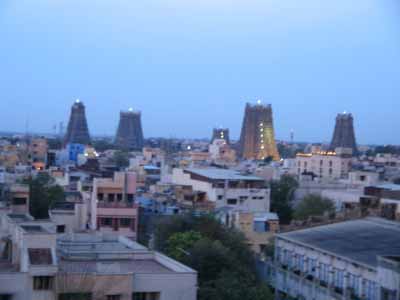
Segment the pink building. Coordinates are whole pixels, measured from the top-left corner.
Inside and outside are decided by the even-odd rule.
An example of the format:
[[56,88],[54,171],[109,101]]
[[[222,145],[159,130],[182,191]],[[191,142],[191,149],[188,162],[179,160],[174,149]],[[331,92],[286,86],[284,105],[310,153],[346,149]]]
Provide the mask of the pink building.
[[132,172],[116,172],[113,178],[96,178],[93,182],[93,189],[91,199],[91,228],[103,232],[109,232],[128,237],[136,240],[137,233],[138,216],[139,206],[135,203],[136,183],[136,174]]

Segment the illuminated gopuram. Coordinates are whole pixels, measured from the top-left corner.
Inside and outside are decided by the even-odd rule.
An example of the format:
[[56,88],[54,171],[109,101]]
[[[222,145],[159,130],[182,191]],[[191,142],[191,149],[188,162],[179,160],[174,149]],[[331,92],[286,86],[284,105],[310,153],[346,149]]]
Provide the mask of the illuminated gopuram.
[[243,158],[248,159],[256,159],[261,160],[270,157],[274,160],[278,160],[280,159],[275,140],[271,105],[264,105],[259,101],[254,105],[248,103],[246,104],[240,139],[240,153]]
[[129,111],[125,111],[120,112],[120,119],[115,141],[116,146],[121,149],[126,150],[142,150],[144,142],[142,126],[141,121],[141,112],[136,112],[130,107]]
[[87,145],[90,144],[90,137],[86,118],[85,111],[85,106],[78,98],[72,106],[71,111],[70,117],[66,134],[64,140],[64,145],[71,144]]
[[211,138],[211,142],[212,144],[214,140],[219,139],[225,140],[226,144],[230,144],[229,131],[229,129],[225,128],[214,128],[213,131],[212,140]]
[[330,150],[334,150],[337,148],[349,148],[353,150],[353,155],[357,155],[357,150],[355,134],[352,114],[344,112],[345,113],[339,113],[336,118],[336,122],[333,137],[330,146]]

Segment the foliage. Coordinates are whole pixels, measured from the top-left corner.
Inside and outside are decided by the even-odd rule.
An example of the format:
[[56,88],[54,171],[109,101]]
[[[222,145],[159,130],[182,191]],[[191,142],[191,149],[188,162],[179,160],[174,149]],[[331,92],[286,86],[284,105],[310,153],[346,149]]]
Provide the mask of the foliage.
[[105,150],[110,150],[115,149],[115,145],[111,142],[105,139],[100,139],[102,140],[96,140],[92,141],[92,145],[97,151],[102,152],[107,151]]
[[293,210],[292,208],[292,204],[294,193],[297,187],[298,187],[298,183],[294,177],[289,175],[283,175],[279,181],[272,181],[270,185],[271,191],[271,211],[277,213],[279,217],[282,224],[288,224],[292,219]]
[[234,299],[249,300],[259,299],[267,300],[271,299],[269,289],[264,285],[259,284],[256,275],[254,255],[247,244],[244,235],[240,232],[222,225],[212,216],[205,216],[195,217],[191,215],[176,216],[160,221],[155,227],[155,245],[157,250],[165,252],[181,262],[198,271],[199,287],[199,300],[215,300]]
[[195,231],[188,231],[186,232],[179,232],[174,234],[168,239],[167,244],[167,248],[166,250],[168,255],[177,260],[182,261],[187,254],[187,249],[191,249],[196,242],[203,238],[200,233]]
[[322,197],[318,195],[311,194],[304,197],[295,209],[294,214],[295,219],[304,220],[312,216],[321,216],[327,213],[335,213],[335,205],[330,199]]
[[41,219],[48,218],[48,211],[52,204],[58,201],[62,201],[64,198],[64,191],[62,187],[54,184],[54,180],[46,173],[40,173],[34,178],[28,179],[25,183],[29,184],[30,190],[30,214],[35,218]]
[[127,152],[122,151],[118,150],[117,152],[116,150],[113,156],[113,161],[118,168],[125,168],[129,166],[129,153]]

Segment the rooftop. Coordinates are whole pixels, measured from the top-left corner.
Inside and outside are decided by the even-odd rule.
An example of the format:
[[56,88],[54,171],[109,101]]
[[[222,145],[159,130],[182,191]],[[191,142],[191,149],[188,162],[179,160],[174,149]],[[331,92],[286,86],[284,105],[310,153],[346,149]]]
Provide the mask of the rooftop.
[[110,274],[143,273],[159,273],[166,274],[174,272],[156,261],[152,259],[132,260],[124,260],[120,260],[84,261],[69,261],[61,260],[59,265],[61,271],[72,273],[97,273]]
[[285,239],[332,254],[369,267],[376,268],[378,264],[378,256],[398,256],[400,252],[400,223],[377,218],[368,218],[364,219],[356,220],[321,226],[277,235]]
[[244,175],[235,170],[224,169],[210,168],[205,169],[195,168],[188,168],[190,169],[185,169],[185,171],[191,173],[208,178],[214,180],[226,180],[249,181],[264,181],[264,179],[256,176],[246,175]]

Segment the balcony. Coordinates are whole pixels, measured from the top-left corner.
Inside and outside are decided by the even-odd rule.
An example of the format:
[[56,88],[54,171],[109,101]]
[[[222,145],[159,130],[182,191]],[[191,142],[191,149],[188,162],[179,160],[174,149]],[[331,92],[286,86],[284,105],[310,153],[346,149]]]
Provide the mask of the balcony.
[[127,208],[138,208],[138,206],[136,203],[122,202],[123,201],[119,202],[113,201],[115,202],[108,202],[100,201],[97,203],[97,207],[100,208],[122,208],[120,209]]

